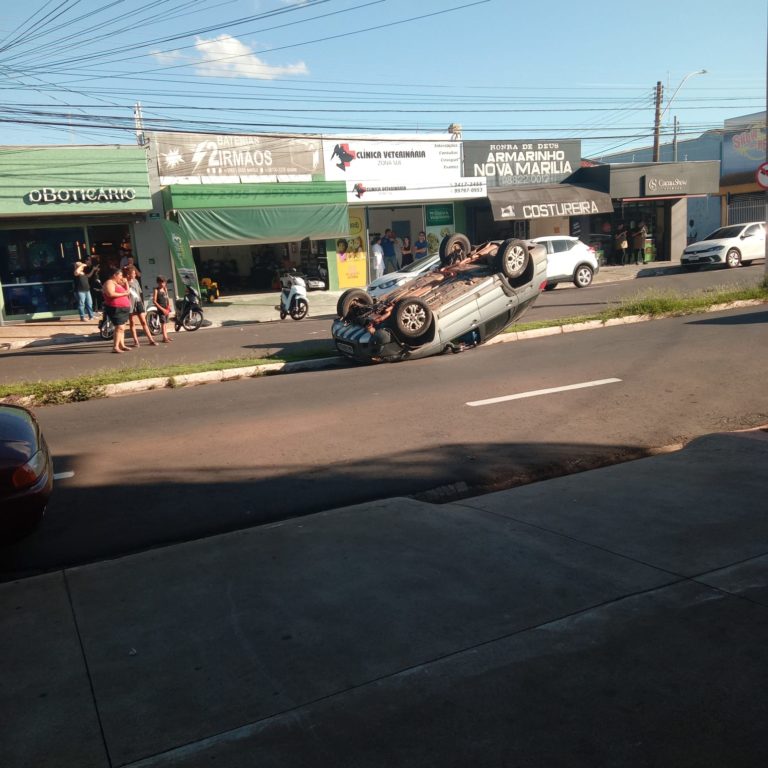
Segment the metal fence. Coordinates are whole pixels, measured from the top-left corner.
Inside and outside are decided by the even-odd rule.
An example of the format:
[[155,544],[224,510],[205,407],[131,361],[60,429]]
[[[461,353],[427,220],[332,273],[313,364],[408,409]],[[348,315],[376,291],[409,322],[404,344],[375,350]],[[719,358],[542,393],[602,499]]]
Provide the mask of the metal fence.
[[747,199],[734,201],[727,206],[727,224],[739,224],[756,221],[764,221],[766,218],[766,199],[763,194],[758,197],[754,197]]

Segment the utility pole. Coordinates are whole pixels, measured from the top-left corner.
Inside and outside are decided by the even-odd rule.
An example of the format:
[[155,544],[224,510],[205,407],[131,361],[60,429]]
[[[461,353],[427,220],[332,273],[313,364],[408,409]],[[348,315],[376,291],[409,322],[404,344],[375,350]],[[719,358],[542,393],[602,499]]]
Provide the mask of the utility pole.
[[146,143],[146,138],[144,132],[142,107],[140,102],[137,102],[134,107],[134,115],[136,139],[139,146],[144,146]]
[[656,87],[655,104],[654,142],[653,149],[653,162],[659,162],[660,138],[661,119],[663,95],[663,87],[661,81],[657,81]]

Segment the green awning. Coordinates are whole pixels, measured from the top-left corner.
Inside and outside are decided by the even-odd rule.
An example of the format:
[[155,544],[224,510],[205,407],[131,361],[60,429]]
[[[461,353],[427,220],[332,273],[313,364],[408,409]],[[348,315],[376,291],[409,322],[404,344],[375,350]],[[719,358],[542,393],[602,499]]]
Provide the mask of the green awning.
[[349,229],[348,208],[346,203],[329,204],[264,207],[177,210],[178,222],[186,233],[192,246],[233,245],[248,243],[270,243],[298,241],[309,237],[318,240],[347,236]]

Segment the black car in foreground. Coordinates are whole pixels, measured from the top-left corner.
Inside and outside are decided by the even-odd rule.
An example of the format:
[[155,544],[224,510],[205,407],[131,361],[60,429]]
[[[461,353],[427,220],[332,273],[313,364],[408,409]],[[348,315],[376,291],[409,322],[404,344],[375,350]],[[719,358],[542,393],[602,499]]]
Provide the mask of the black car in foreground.
[[502,331],[519,317],[536,299],[546,284],[547,256],[545,247],[534,242],[515,239],[488,242],[473,248],[465,235],[456,234],[445,237],[440,246],[440,262],[437,268],[376,300],[363,290],[351,289],[341,294],[337,307],[338,318],[332,323],[332,333],[338,352],[361,362],[395,361],[463,350],[476,346]]
[[4,535],[30,532],[43,517],[53,486],[53,469],[51,456],[38,422],[32,412],[20,406],[0,404],[0,532]]

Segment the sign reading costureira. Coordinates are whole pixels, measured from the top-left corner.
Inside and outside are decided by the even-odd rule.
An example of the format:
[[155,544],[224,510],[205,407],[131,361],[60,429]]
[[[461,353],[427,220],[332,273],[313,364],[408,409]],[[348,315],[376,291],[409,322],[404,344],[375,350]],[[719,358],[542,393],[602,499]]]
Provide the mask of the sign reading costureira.
[[204,179],[208,181],[224,181],[234,179],[246,183],[263,181],[292,180],[311,181],[313,175],[322,173],[321,137],[303,136],[218,135],[185,133],[158,133],[151,136],[157,147],[158,168],[162,184],[199,183]]
[[536,140],[510,141],[484,141],[472,140],[464,142],[464,176],[486,178],[488,186],[506,186],[555,183],[562,181],[580,167],[581,159],[581,140],[569,140],[544,141]]

